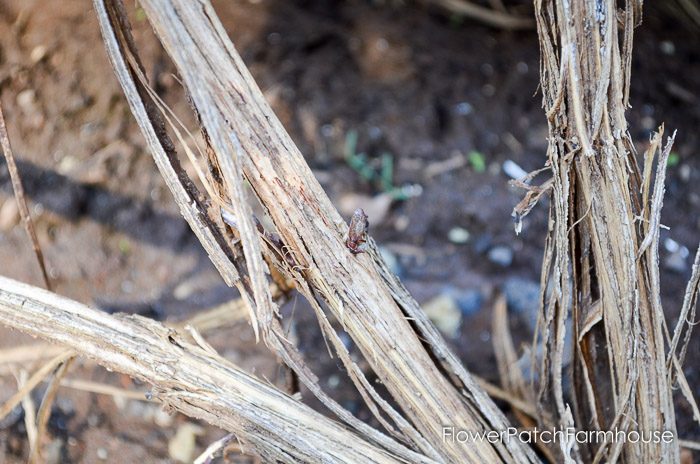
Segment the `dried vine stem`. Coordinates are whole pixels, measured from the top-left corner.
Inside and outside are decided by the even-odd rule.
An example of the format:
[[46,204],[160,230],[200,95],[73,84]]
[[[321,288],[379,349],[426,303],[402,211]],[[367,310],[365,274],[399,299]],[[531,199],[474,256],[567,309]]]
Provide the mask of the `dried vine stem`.
[[[156,1],[141,1],[154,30],[175,63],[210,144],[210,152],[223,195],[229,198],[243,246],[244,261],[219,262],[222,268],[232,268],[246,278],[233,281],[255,310],[252,318],[267,344],[300,373],[300,379],[346,422],[404,457],[407,453],[373,432],[327,399],[288,342],[276,328],[276,304],[269,298],[261,253],[269,254],[246,206],[242,187],[244,177],[272,220],[282,245],[296,261],[293,269],[283,269],[322,315],[324,304],[350,334],[378,376],[401,407],[406,418],[399,415],[377,395],[348,358],[340,354],[353,379],[370,403],[375,401],[377,414],[387,414],[397,427],[396,434],[417,451],[438,460],[453,462],[532,462],[536,459],[530,448],[516,441],[501,443],[474,442],[468,445],[442,440],[442,426],[449,425],[470,430],[502,430],[508,426],[502,414],[465,371],[405,290],[387,271],[375,252],[353,256],[342,241],[347,228],[309,169],[299,151],[272,112],[229,39],[210,4],[205,1]],[[147,114],[149,98],[144,90],[134,83],[141,70],[118,2],[95,2],[108,51],[132,109],[162,170],[171,170],[154,129],[153,118]],[[461,380],[457,389],[434,362],[406,317],[414,319],[418,332],[428,340],[432,353]],[[231,256],[219,240],[203,243],[212,256]],[[169,186],[174,177],[165,176]],[[215,235],[216,229],[204,224]],[[174,190],[181,188],[177,179]]]
[[[550,228],[543,265],[543,292],[543,306],[537,337],[544,351],[540,361],[539,407],[541,424],[590,430],[675,431],[675,417],[665,347],[667,330],[660,302],[658,259],[658,231],[666,160],[674,137],[662,148],[663,127],[654,138],[641,176],[624,114],[628,104],[633,28],[641,23],[641,1],[627,0],[619,11],[617,1],[536,0],[535,5],[541,53],[541,77],[543,101],[549,124],[548,162],[553,174],[553,197],[550,213]],[[679,462],[678,443],[592,443],[571,448],[567,457],[579,462]],[[566,343],[573,344],[572,388],[565,390]],[[656,185],[651,192],[652,161],[657,153]],[[569,414],[569,400],[575,414]]]
[[[242,371],[224,359],[185,341],[177,332],[151,320],[137,316],[112,316],[41,289],[0,276],[0,323],[31,335],[64,345],[110,369],[121,372],[153,385],[152,396],[167,406],[192,417],[199,418],[234,433],[243,443],[269,462],[390,463],[405,462],[297,401],[274,387]],[[73,354],[67,352],[60,361]]]

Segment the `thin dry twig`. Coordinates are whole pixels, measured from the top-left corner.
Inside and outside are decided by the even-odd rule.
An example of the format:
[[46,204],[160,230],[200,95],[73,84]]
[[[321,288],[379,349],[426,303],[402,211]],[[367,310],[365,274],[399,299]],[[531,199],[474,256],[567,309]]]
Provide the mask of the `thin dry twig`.
[[32,219],[27,205],[21,178],[13,154],[5,122],[1,103],[0,105],[0,142],[7,164],[16,200],[25,229],[32,243],[33,249],[41,271],[45,287],[50,290],[52,289],[45,262],[43,254],[36,235]]
[[37,436],[38,434],[35,419],[35,413],[36,411],[35,404],[31,396],[31,388],[27,390],[24,388],[27,384],[27,370],[21,369],[17,378],[18,391],[28,391],[27,394],[22,397],[21,400],[22,407],[24,411],[24,421],[30,452],[33,453],[37,446]]
[[192,464],[210,464],[217,454],[221,452],[234,438],[233,434],[229,434],[216,441],[210,444],[203,453],[194,460]]
[[533,419],[537,417],[537,412],[533,405],[518,398],[515,395],[508,391],[491,383],[484,379],[474,375],[474,379],[479,385],[482,388],[493,398],[506,402],[511,407],[529,416]]
[[700,451],[700,442],[691,440],[679,439],[679,445],[686,448]]
[[687,284],[681,309],[678,320],[669,349],[669,356],[675,356],[677,350],[680,342],[681,336],[685,328],[685,336],[683,341],[680,345],[681,349],[678,355],[678,361],[681,366],[683,365],[693,328],[698,323],[695,319],[697,301],[700,290],[700,244],[695,255],[691,276]]
[[0,407],[0,419],[4,418],[16,406],[41,382],[59,365],[74,355],[72,350],[62,350],[64,351],[46,363],[33,374],[27,381],[23,383],[22,387]]
[[501,9],[491,9],[471,2],[466,0],[428,0],[431,2],[453,13],[471,18],[493,27],[510,30],[531,29],[535,27],[534,19],[525,17],[513,15]]
[[64,377],[75,358],[71,356],[61,364],[56,371],[45,393],[37,413],[36,422],[36,446],[32,449],[29,460],[31,464],[43,462],[42,453],[42,446],[43,438],[46,434],[46,429],[51,412],[52,407],[62,379]]
[[149,392],[145,391],[128,390],[110,385],[81,379],[71,378],[63,378],[60,382],[61,387],[97,394],[119,398],[143,401],[149,401],[147,397]]
[[46,343],[33,343],[35,344],[21,345],[0,350],[0,366],[11,365],[26,365],[33,361],[54,357],[66,350],[64,348]]

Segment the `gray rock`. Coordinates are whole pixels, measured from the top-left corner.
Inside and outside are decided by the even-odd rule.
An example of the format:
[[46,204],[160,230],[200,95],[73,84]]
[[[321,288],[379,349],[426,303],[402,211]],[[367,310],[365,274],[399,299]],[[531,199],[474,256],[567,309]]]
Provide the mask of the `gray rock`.
[[502,168],[504,173],[509,177],[513,179],[520,179],[524,177],[528,174],[525,170],[512,160],[506,160],[503,164]]
[[468,242],[470,236],[469,232],[465,229],[460,227],[454,227],[448,231],[448,240],[453,243],[458,244],[464,244]]
[[537,282],[519,277],[509,277],[502,286],[502,290],[506,298],[509,311],[521,316],[530,327],[533,330],[537,320],[537,314],[539,307],[539,302],[540,286]]
[[454,109],[455,113],[459,115],[464,116],[468,115],[472,113],[473,109],[472,105],[468,102],[464,101],[457,104]]
[[671,271],[682,274],[688,270],[688,266],[687,259],[690,254],[689,249],[683,245],[670,238],[666,238],[663,243],[665,249],[669,254],[664,259],[664,267]]
[[492,242],[492,238],[490,234],[486,233],[479,236],[474,240],[473,245],[475,251],[480,254],[485,253],[490,247]]
[[483,304],[484,298],[480,291],[476,290],[461,290],[455,289],[450,292],[452,297],[455,301],[463,316],[470,316],[477,313],[481,308]]
[[[192,422],[187,422],[178,426],[178,428],[175,434],[168,443],[168,452],[171,459],[177,462],[192,462],[195,456],[196,446],[196,437],[204,434],[204,429],[200,426]],[[105,459],[107,458],[105,454]]]
[[19,209],[16,201],[14,197],[9,197],[0,207],[0,231],[8,231],[14,227],[15,225],[19,223],[20,217]]
[[489,260],[494,263],[498,265],[503,267],[507,267],[511,265],[513,260],[513,250],[506,246],[497,246],[488,251],[488,256]]
[[17,405],[4,417],[0,421],[0,430],[7,429],[11,427],[20,420],[24,416],[24,412],[21,405]]
[[669,270],[676,273],[683,274],[688,270],[688,264],[685,258],[682,253],[678,252],[674,252],[665,257],[664,262],[664,267]]
[[426,314],[432,322],[436,325],[438,329],[451,338],[455,337],[458,333],[462,318],[462,314],[455,300],[448,293],[443,293],[423,304],[423,308]]

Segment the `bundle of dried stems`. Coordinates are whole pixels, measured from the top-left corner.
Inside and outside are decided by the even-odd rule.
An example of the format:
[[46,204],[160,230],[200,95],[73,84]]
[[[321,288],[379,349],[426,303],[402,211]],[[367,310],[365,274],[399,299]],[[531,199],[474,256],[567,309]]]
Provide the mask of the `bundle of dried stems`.
[[[108,51],[127,98],[160,168],[183,211],[226,280],[237,287],[250,304],[252,326],[281,358],[299,374],[300,380],[350,426],[371,436],[394,452],[404,452],[402,447],[361,423],[326,396],[280,328],[277,305],[270,293],[265,268],[284,274],[315,308],[321,328],[376,417],[398,441],[432,459],[460,462],[501,461],[514,462],[534,460],[534,454],[521,443],[476,443],[470,446],[442,440],[442,426],[447,425],[473,430],[502,429],[508,425],[500,411],[464,370],[417,305],[382,262],[373,246],[367,254],[355,255],[345,247],[343,238],[347,227],[312,174],[294,143],[276,118],[234,48],[210,4],[204,1],[147,1],[141,3],[157,35],[177,67],[197,115],[207,144],[206,155],[210,169],[202,183],[209,184],[207,202],[197,201],[198,196],[182,177],[158,111],[164,110],[148,87],[119,2],[97,2],[96,6]],[[349,356],[328,319],[333,316],[352,337],[374,371],[402,409],[401,413],[380,396]],[[275,229],[273,233],[259,230],[245,196],[244,180],[248,182],[255,197],[263,207]],[[221,208],[236,220],[234,230],[223,228]]]
[[[636,152],[626,126],[625,111],[628,106],[633,29],[641,23],[641,1],[626,1],[620,11],[616,1],[582,2],[566,0],[537,0],[535,5],[541,53],[541,79],[544,106],[549,124],[548,166],[554,178],[532,191],[513,213],[518,222],[545,189],[552,191],[549,228],[542,271],[542,305],[532,362],[539,367],[539,382],[535,382],[528,396],[538,398],[539,425],[598,431],[668,431],[677,435],[671,385],[675,378],[697,412],[675,352],[688,314],[684,314],[671,341],[660,300],[658,241],[666,165],[674,137],[662,144],[663,126],[653,138],[644,156],[643,172],[638,168]],[[679,456],[678,440],[647,443],[616,440],[605,443],[569,444],[553,451],[577,462],[678,462]],[[684,307],[693,307],[697,292],[697,276],[692,277]],[[652,174],[655,155],[657,159],[656,173]]]

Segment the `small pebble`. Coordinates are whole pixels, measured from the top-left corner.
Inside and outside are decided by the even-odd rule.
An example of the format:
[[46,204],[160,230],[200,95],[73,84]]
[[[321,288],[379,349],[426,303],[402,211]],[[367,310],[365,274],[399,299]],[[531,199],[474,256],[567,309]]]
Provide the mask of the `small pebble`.
[[497,246],[489,250],[488,255],[489,260],[494,263],[502,267],[507,267],[511,265],[513,260],[513,250],[506,246]]
[[535,281],[518,277],[510,277],[504,283],[502,287],[502,291],[505,295],[509,311],[513,313],[518,314],[525,320],[533,331],[537,321],[537,314],[539,310],[540,298],[540,284]]
[[278,32],[271,32],[267,37],[268,44],[273,45],[278,45],[281,41],[281,34]]
[[20,218],[19,210],[16,201],[14,197],[10,197],[4,202],[0,208],[0,231],[8,231],[14,227],[19,222]]
[[491,235],[487,233],[488,234],[483,234],[477,237],[474,241],[473,246],[475,251],[480,254],[484,253],[491,247],[492,239]]
[[133,282],[129,280],[123,280],[121,284],[121,291],[127,294],[129,294],[133,292],[135,287]]
[[473,110],[473,108],[471,104],[467,102],[459,102],[455,107],[455,113],[459,115],[464,116],[471,114]]
[[129,404],[129,400],[123,396],[115,395],[111,397],[113,401],[118,410],[122,411],[126,409],[127,405]]
[[484,299],[480,291],[476,290],[466,290],[462,291],[455,291],[453,296],[463,316],[470,316],[476,314],[482,307]]
[[660,44],[660,48],[662,52],[666,55],[673,55],[675,52],[675,45],[673,42],[669,41],[662,41]]
[[328,385],[331,389],[335,389],[339,386],[340,382],[340,380],[339,376],[335,375],[331,375],[328,380]]
[[469,231],[465,229],[460,227],[455,227],[450,229],[448,233],[448,238],[450,242],[457,244],[464,244],[468,242],[470,236]]
[[42,45],[41,45],[34,47],[30,53],[30,60],[35,64],[39,62],[44,59],[45,55],[46,57],[47,50],[46,46]]
[[394,223],[394,227],[396,231],[401,232],[405,231],[408,226],[410,223],[410,218],[406,215],[398,215],[395,220]]
[[160,427],[169,427],[173,423],[174,416],[166,411],[160,407],[156,407],[153,415],[153,419],[154,423]]
[[44,456],[43,456],[45,464],[60,464],[63,445],[63,441],[60,439],[54,439],[47,445],[44,451]]
[[8,429],[16,423],[24,416],[24,412],[21,405],[17,405],[4,416],[5,417],[0,418],[0,430]]
[[333,136],[335,132],[335,127],[331,124],[325,124],[321,126],[321,133],[323,137],[329,138]]
[[666,256],[664,260],[664,267],[669,270],[677,273],[682,274],[686,272],[688,268],[688,264],[685,257],[679,252],[674,252]]
[[97,413],[92,413],[88,415],[87,420],[88,425],[92,428],[93,428],[97,427],[100,423],[100,417]]
[[528,174],[525,170],[512,160],[506,160],[503,164],[503,169],[504,173],[510,177],[510,178],[518,180],[524,177]]
[[31,89],[27,89],[18,93],[16,99],[18,106],[26,111],[30,111],[34,109],[35,101],[36,100],[35,95],[35,91]]
[[348,400],[343,402],[342,405],[344,408],[353,414],[356,414],[360,408],[360,403],[357,401],[352,400]]
[[683,182],[689,182],[691,175],[692,170],[690,166],[687,164],[683,164],[679,169],[679,176]]
[[196,445],[196,436],[204,434],[204,429],[198,425],[189,422],[185,422],[179,426],[175,435],[168,443],[168,450],[170,458],[179,462],[189,463],[193,461]]
[[75,411],[75,407],[74,403],[71,399],[67,398],[62,398],[60,397],[55,400],[56,407],[64,414],[67,415],[72,415]]
[[107,450],[103,448],[98,448],[97,451],[97,457],[101,460],[107,460],[108,456]]
[[370,227],[370,234],[372,228],[381,224],[385,219],[393,201],[392,195],[385,193],[381,193],[373,197],[353,193],[349,193],[344,195],[339,199],[338,204],[339,209],[343,215],[349,217],[358,208],[362,208],[368,216]]
[[664,241],[664,248],[672,255],[676,255],[684,261],[690,256],[690,250],[684,245],[682,245],[671,238],[667,238]]
[[494,70],[493,66],[489,63],[483,63],[480,68],[481,72],[486,76],[490,76],[494,74]]
[[456,301],[450,296],[446,294],[441,294],[422,305],[426,314],[429,318],[437,327],[441,331],[451,338],[456,336],[461,323],[462,314]]
[[646,116],[641,119],[641,124],[644,129],[648,131],[650,131],[654,129],[656,124],[656,120],[652,117],[650,116]]
[[673,253],[679,251],[681,245],[677,242],[674,240],[670,238],[666,238],[664,241],[664,247],[668,252]]
[[490,84],[487,84],[482,87],[482,92],[486,97],[490,97],[494,95],[496,90],[494,86]]

